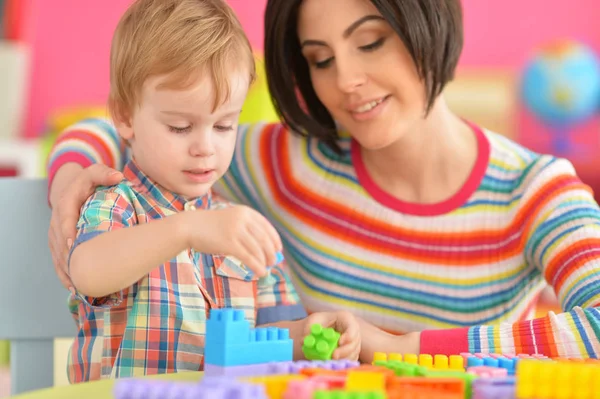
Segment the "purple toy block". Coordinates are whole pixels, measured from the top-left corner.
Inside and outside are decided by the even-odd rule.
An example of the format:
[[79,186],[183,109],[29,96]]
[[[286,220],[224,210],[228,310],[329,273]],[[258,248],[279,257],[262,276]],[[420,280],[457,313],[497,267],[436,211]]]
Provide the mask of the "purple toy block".
[[513,399],[515,396],[515,377],[505,377],[503,378],[479,378],[473,382],[473,399]]
[[208,377],[226,377],[230,378],[247,377],[269,375],[274,373],[270,373],[270,363],[261,363],[259,364],[237,366],[222,366],[207,364],[204,367],[204,375]]
[[300,360],[302,361],[290,362],[286,362],[270,363],[269,372],[268,374],[296,374],[300,372],[300,370],[307,368],[319,368],[331,370],[344,370],[350,368],[357,367],[361,364],[357,361],[341,360],[315,361]]
[[262,385],[238,382],[230,379],[216,378],[204,378],[198,383],[190,383],[130,378],[118,380],[115,384],[114,393],[115,399],[145,399],[150,397],[157,399],[228,399],[232,398],[239,399],[269,399]]
[[319,368],[331,370],[344,370],[350,368],[357,367],[361,364],[357,361],[341,360],[319,361],[314,361],[303,360],[299,361],[261,363],[257,364],[242,366],[221,366],[209,364],[205,364],[204,369],[205,376],[212,377],[230,377],[230,378],[268,375],[297,374],[301,370],[307,368]]
[[116,381],[113,392],[115,399],[142,399],[150,397],[163,399],[190,398],[197,396],[198,388],[198,384],[192,383],[176,383],[168,381],[139,379],[135,378],[124,378]]

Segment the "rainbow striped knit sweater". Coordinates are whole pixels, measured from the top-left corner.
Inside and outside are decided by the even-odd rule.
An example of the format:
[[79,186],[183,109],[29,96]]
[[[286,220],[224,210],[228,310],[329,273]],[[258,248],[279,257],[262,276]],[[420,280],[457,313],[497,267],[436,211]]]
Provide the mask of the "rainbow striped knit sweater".
[[[372,181],[362,162],[358,146],[348,137],[340,138],[341,156],[320,142],[295,135],[279,124],[240,126],[237,147],[229,172],[214,189],[233,200],[253,207],[268,217],[282,235],[291,277],[307,311],[347,309],[389,332],[421,331],[421,352],[453,354],[462,352],[539,353],[549,356],[596,357],[600,354],[600,311],[594,307],[600,304],[600,211],[589,188],[578,179],[570,162],[532,152],[495,133],[474,127],[480,154],[469,178],[460,191],[441,203],[426,205],[402,202],[383,191]],[[86,166],[98,162],[120,169],[129,155],[109,121],[91,118],[71,127],[61,134],[51,152],[48,168],[50,180],[60,166],[70,161]],[[530,320],[545,281],[553,287],[565,312]]]

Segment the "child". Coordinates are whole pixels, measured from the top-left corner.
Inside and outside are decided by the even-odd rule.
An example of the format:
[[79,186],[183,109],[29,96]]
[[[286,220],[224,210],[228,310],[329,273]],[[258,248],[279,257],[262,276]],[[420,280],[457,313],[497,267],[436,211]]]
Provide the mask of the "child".
[[236,142],[236,124],[255,71],[251,48],[234,14],[222,0],[137,0],[127,11],[117,26],[111,49],[111,80],[109,108],[118,132],[130,147],[132,158],[124,168],[125,179],[116,186],[99,188],[83,206],[78,226],[78,233],[69,257],[69,272],[75,288],[70,298],[70,305],[78,325],[78,332],[69,354],[68,369],[70,382],[202,369],[205,325],[210,308],[233,307],[244,310],[251,325],[275,325],[288,329],[295,342],[295,356],[299,357],[302,338],[310,323],[325,321],[344,333],[336,357],[357,358],[360,345],[358,321],[345,312],[313,314],[308,319],[287,276],[279,266],[273,266],[268,284],[257,284],[257,279],[266,275],[266,266],[273,265],[282,246],[278,233],[263,216],[247,207],[230,205],[211,195],[211,187],[228,169]]

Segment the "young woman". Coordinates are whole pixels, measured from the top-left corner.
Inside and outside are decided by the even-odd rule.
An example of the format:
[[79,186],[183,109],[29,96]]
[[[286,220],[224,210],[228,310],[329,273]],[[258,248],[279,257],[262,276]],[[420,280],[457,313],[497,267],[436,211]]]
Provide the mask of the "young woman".
[[[280,231],[293,281],[307,311],[348,310],[361,318],[364,331],[379,334],[380,339],[363,341],[362,360],[371,361],[373,351],[437,353],[481,352],[540,353],[550,356],[595,357],[599,354],[600,314],[594,307],[600,302],[600,212],[589,189],[578,179],[570,162],[532,152],[495,133],[465,121],[450,111],[441,93],[452,78],[464,43],[460,0],[268,0],[265,18],[265,60],[270,91],[283,124],[238,126],[239,137],[232,167],[219,186],[220,193],[260,210]],[[127,155],[112,126],[106,122],[90,119],[67,129],[56,142],[49,165],[50,199],[54,212],[49,238],[58,272],[67,287],[70,280],[64,273],[64,260],[81,204],[97,185],[115,183],[121,176],[109,168],[119,169]],[[529,321],[545,281],[553,287],[565,312]]]

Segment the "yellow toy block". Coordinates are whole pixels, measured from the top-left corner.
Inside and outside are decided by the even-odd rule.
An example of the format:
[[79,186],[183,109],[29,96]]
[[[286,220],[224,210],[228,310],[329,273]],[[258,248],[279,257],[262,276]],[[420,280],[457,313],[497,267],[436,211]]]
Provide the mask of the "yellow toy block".
[[449,360],[447,356],[438,354],[434,356],[434,368],[437,370],[447,370],[449,367]]
[[449,366],[450,370],[462,371],[466,370],[464,368],[464,360],[462,356],[458,355],[451,355],[449,358]]
[[267,396],[271,399],[282,399],[285,392],[290,381],[298,381],[306,379],[307,377],[303,375],[293,375],[278,375],[268,376],[254,377],[246,379],[245,380],[252,383],[264,385]]
[[431,355],[427,354],[422,354],[420,355],[419,356],[419,365],[426,368],[431,369],[433,368],[433,358]]
[[347,391],[359,391],[363,392],[370,391],[385,391],[385,377],[384,373],[363,371],[349,371],[348,373],[345,387]]

